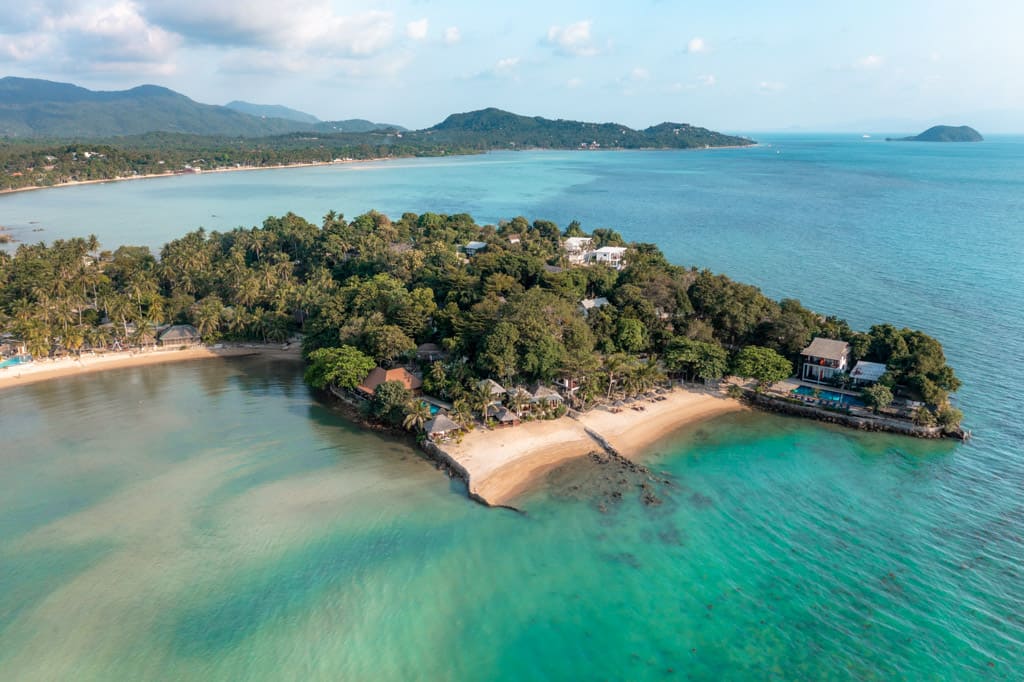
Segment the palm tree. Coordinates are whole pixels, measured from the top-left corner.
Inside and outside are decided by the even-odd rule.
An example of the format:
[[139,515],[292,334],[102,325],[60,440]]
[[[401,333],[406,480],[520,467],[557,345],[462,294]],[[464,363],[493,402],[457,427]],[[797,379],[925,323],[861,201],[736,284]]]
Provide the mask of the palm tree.
[[405,416],[403,422],[403,427],[408,430],[418,430],[422,429],[423,425],[433,417],[428,404],[425,401],[414,398],[407,403],[405,407]]
[[518,416],[520,417],[524,406],[529,403],[532,397],[529,392],[517,386],[511,393],[509,399],[509,403]]
[[473,410],[467,400],[461,399],[454,402],[453,409],[450,416],[462,427],[467,429],[471,427],[474,419]]
[[490,385],[485,382],[480,382],[473,387],[468,397],[472,409],[480,413],[481,417],[481,421],[486,423],[487,411],[488,407],[494,402],[494,398],[491,393]]
[[606,357],[604,361],[604,368],[607,375],[608,386],[607,391],[607,399],[611,400],[612,391],[621,375],[626,374],[632,369],[633,361],[631,357],[623,353],[615,353]]

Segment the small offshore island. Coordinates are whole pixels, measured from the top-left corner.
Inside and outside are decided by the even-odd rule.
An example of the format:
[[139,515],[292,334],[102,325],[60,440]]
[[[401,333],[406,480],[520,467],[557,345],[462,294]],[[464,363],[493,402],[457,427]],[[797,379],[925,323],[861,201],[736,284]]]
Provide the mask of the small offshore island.
[[936,125],[915,136],[900,138],[887,138],[887,141],[941,142],[980,142],[984,140],[983,136],[976,130],[966,125],[962,126]]
[[710,272],[670,264],[654,244],[627,243],[614,229],[598,228],[588,234],[574,221],[563,230],[553,222],[518,217],[498,225],[477,225],[469,215],[405,214],[397,221],[374,211],[349,221],[331,211],[319,227],[293,214],[266,219],[262,227],[209,233],[201,229],[165,245],[157,258],[147,247],[124,246],[103,252],[94,238],[21,246],[13,256],[0,251],[0,388],[36,379],[127,364],[261,352],[252,342],[280,346],[300,337],[307,383],[358,408],[358,418],[370,425],[416,433],[425,450],[466,480],[471,496],[489,504],[506,504],[540,474],[572,458],[593,453],[624,466],[661,437],[687,424],[748,405],[855,427],[925,437],[966,437],[948,397],[961,386],[938,341],[919,331],[882,324],[860,333],[839,318],[815,313],[793,299],[771,300],[755,287]]

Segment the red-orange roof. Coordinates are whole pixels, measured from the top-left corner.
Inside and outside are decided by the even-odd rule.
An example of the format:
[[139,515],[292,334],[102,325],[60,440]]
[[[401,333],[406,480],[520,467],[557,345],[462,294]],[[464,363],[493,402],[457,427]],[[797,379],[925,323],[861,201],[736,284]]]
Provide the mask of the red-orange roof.
[[404,368],[398,368],[386,370],[380,367],[375,367],[367,376],[358,387],[359,390],[368,394],[374,394],[377,387],[381,384],[387,381],[397,381],[402,382],[405,387],[410,390],[418,390],[422,385],[422,380]]

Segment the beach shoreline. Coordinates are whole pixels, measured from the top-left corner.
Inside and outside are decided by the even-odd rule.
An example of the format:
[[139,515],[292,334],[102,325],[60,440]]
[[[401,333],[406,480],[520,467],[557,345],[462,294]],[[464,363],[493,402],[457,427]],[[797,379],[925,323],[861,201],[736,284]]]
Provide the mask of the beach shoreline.
[[213,168],[196,173],[187,173],[179,171],[170,171],[162,173],[155,173],[103,179],[70,181],[53,185],[31,186],[8,189],[0,189],[0,195],[87,185],[154,179],[233,172],[257,171],[326,166],[336,166],[363,163],[378,162],[410,157],[376,157],[368,159],[354,159],[308,162],[260,166],[246,166]]
[[84,354],[80,357],[69,357],[52,360],[42,360],[0,368],[0,390],[64,378],[110,370],[191,360],[253,356],[258,355],[283,359],[301,360],[299,344],[292,344],[286,349],[280,344],[253,344],[234,345],[217,348],[203,346],[181,349],[156,349],[148,351],[127,351],[98,354]]
[[566,416],[553,420],[529,422],[512,427],[491,430],[477,428],[468,433],[458,442],[441,443],[434,447],[465,477],[470,496],[490,506],[513,506],[511,502],[535,486],[547,473],[564,464],[610,445],[619,454],[635,462],[641,461],[657,443],[687,427],[727,413],[749,409],[718,391],[689,388],[676,388],[659,401],[638,401],[636,410],[629,407],[617,413],[598,408],[573,418]]

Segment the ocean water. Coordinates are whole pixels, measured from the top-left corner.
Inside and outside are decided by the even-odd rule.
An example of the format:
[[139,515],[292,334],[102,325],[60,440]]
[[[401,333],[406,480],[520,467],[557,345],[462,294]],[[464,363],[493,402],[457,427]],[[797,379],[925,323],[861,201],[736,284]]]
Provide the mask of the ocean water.
[[467,211],[483,222],[520,214],[615,228],[631,239],[657,242],[674,262],[707,266],[864,326],[880,321],[907,323],[940,337],[966,386],[957,398],[975,437],[967,445],[864,434],[763,414],[732,415],[685,430],[657,447],[650,464],[666,480],[660,506],[646,507],[635,494],[601,508],[598,497],[569,487],[590,473],[583,464],[568,466],[522,500],[527,514],[481,508],[407,445],[357,430],[303,388],[298,366],[255,359],[188,363],[123,370],[0,391],[0,678],[18,680],[403,679],[787,679],[916,680],[1019,679],[1024,665],[1024,444],[1019,395],[1024,375],[1024,138],[996,138],[977,145],[888,144],[851,137],[778,136],[757,149],[702,152],[508,153],[469,158],[219,175],[71,188],[0,197],[0,222],[45,239],[94,231],[104,243],[158,243],[200,224],[221,229],[292,210],[314,220],[327,211]]

